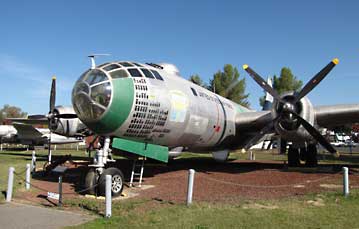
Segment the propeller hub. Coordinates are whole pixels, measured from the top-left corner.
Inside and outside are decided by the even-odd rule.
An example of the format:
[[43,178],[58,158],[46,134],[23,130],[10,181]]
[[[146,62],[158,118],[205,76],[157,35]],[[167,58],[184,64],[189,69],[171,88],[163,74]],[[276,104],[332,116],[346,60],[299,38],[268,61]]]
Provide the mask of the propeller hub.
[[290,112],[290,113],[295,111],[295,107],[292,103],[286,102],[283,106],[283,112]]

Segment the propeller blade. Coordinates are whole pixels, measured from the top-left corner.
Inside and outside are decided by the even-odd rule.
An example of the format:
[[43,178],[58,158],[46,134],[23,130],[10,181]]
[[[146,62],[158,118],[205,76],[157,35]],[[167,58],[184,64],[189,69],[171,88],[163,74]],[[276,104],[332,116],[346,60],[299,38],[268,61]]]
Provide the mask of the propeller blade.
[[44,115],[28,115],[28,119],[34,120],[41,119],[46,119],[48,118]]
[[49,107],[50,111],[48,112],[52,113],[55,108],[56,92],[56,77],[54,76],[53,75],[52,82],[50,96],[50,100],[49,104],[51,105]]
[[255,144],[266,134],[273,129],[274,125],[275,122],[278,117],[272,121],[267,125],[263,128],[262,129],[260,132],[251,139],[250,140],[244,147],[245,150],[247,151],[251,146]]
[[263,89],[274,97],[274,98],[283,103],[285,103],[281,98],[277,92],[266,82],[263,78],[247,65],[243,65],[243,69],[260,85]]
[[331,153],[334,154],[338,154],[338,153],[326,139],[321,135],[317,129],[316,129],[309,123],[299,115],[297,113],[293,112],[292,113],[295,117],[296,115],[296,117],[307,131],[312,135],[314,139],[318,141],[323,147]]
[[76,114],[72,114],[68,113],[70,114],[58,114],[54,115],[54,118],[58,118],[69,119],[77,118],[77,115]]
[[326,66],[311,79],[296,96],[294,103],[296,103],[302,99],[305,96],[319,84],[328,74],[339,62],[340,61],[336,58],[335,58]]

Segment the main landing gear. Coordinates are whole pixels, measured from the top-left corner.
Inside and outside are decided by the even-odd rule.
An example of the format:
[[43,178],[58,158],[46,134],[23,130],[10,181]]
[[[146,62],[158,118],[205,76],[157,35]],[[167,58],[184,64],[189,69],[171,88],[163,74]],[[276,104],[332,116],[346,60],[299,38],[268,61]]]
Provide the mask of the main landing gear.
[[299,149],[300,148],[295,148],[291,146],[289,147],[288,152],[288,166],[293,167],[297,167],[301,165],[301,160],[305,162],[305,166],[308,167],[314,167],[318,166],[317,153],[317,149],[315,144],[308,144],[307,146]]
[[90,168],[87,173],[85,179],[84,185],[87,190],[87,193],[93,195],[97,194],[102,196],[105,195],[106,175],[112,175],[112,183],[111,187],[112,191],[112,196],[114,197],[119,196],[122,192],[124,184],[124,176],[121,170],[115,167],[108,167],[108,162],[115,162],[112,158],[110,146],[111,139],[107,136],[104,140],[102,149],[96,150],[96,154],[94,156],[94,163],[91,165],[89,165]]

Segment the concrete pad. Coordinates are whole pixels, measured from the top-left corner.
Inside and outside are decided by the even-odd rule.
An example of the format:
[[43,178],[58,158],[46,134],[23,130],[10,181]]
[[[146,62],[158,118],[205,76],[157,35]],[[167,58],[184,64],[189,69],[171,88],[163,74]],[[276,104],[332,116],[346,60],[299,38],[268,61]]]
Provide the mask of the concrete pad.
[[0,204],[0,219],[1,225],[9,229],[16,228],[61,228],[74,225],[82,224],[94,219],[96,217],[90,215],[71,212],[36,206],[28,205],[18,203],[10,202],[12,203]]

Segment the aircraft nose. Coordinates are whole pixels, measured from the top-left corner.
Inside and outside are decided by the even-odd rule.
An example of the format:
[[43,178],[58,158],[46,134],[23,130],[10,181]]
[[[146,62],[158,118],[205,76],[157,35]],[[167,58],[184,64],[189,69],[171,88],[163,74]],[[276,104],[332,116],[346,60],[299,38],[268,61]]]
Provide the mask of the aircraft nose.
[[81,120],[87,122],[92,122],[98,120],[103,115],[110,104],[112,91],[112,88],[110,80],[104,72],[98,69],[94,69],[84,73],[76,83],[73,90],[72,95],[72,102],[76,113]]

